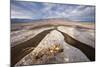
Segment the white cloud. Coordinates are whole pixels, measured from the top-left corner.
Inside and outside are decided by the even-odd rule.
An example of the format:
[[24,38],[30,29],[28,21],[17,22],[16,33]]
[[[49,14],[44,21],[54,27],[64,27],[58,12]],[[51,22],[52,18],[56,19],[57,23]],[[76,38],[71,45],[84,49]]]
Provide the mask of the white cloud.
[[23,8],[16,5],[11,5],[11,18],[20,18],[24,19],[22,18],[32,19],[32,17],[34,13],[35,12],[31,13],[31,11],[26,10]]
[[32,17],[31,16],[24,13],[24,12],[12,11],[11,14],[11,18],[15,18],[26,19],[32,19]]

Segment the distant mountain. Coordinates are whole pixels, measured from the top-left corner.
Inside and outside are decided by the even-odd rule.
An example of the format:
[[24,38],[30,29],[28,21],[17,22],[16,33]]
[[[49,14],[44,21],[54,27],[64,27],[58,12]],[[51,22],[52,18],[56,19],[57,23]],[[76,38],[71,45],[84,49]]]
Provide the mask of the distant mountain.
[[11,19],[11,23],[22,23],[25,22],[23,23],[28,22],[32,22],[34,20],[32,19]]
[[15,19],[11,19],[11,23],[21,23],[34,22],[44,21],[51,20],[60,20],[69,21],[82,22],[95,22],[95,19],[85,19],[85,21],[83,21],[71,20],[67,18],[54,18],[42,19],[34,19],[36,20],[32,19],[23,19],[13,18]]
[[35,19],[37,20],[31,19],[23,19],[13,18],[15,19],[11,19],[11,23],[21,23],[25,22],[23,23],[30,22],[34,22],[39,21],[37,22],[41,21],[54,20],[61,20],[72,21],[66,18],[54,18],[42,19]]

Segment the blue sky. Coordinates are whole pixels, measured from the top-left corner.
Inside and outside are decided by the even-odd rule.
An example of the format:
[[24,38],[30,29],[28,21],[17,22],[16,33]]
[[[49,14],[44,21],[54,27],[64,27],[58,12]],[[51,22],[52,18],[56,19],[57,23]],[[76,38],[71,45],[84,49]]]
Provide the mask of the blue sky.
[[66,4],[60,4],[50,3],[36,2],[32,2],[18,1],[11,1],[11,18],[14,19],[12,18],[21,19],[35,19],[33,20],[41,19],[56,18],[65,18],[76,21],[94,21],[95,19],[95,8],[94,6],[80,5]]

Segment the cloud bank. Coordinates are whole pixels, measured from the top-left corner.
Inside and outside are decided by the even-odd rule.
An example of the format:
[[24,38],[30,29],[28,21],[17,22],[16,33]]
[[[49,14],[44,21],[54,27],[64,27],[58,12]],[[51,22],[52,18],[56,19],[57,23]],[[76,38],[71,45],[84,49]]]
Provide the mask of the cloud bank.
[[60,4],[50,3],[36,2],[32,2],[18,1],[11,1],[11,18],[24,19],[35,19],[33,20],[41,19],[56,18],[65,18],[76,21],[83,21],[94,22],[95,20],[95,6],[83,5],[68,4]]

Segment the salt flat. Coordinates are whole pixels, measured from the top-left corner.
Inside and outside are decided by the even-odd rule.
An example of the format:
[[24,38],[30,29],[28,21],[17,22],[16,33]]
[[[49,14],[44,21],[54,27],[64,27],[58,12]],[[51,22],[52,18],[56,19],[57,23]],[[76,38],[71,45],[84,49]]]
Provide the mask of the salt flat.
[[27,23],[15,24],[11,32],[11,49],[12,55],[11,53],[12,59],[12,64],[15,65],[25,65],[42,64],[60,63],[80,62],[93,61],[95,60],[95,54],[94,56],[95,50],[95,35],[94,30],[95,32],[94,25],[95,24],[86,24],[75,22],[68,22],[60,20],[45,20],[47,21],[42,21],[38,23]]

